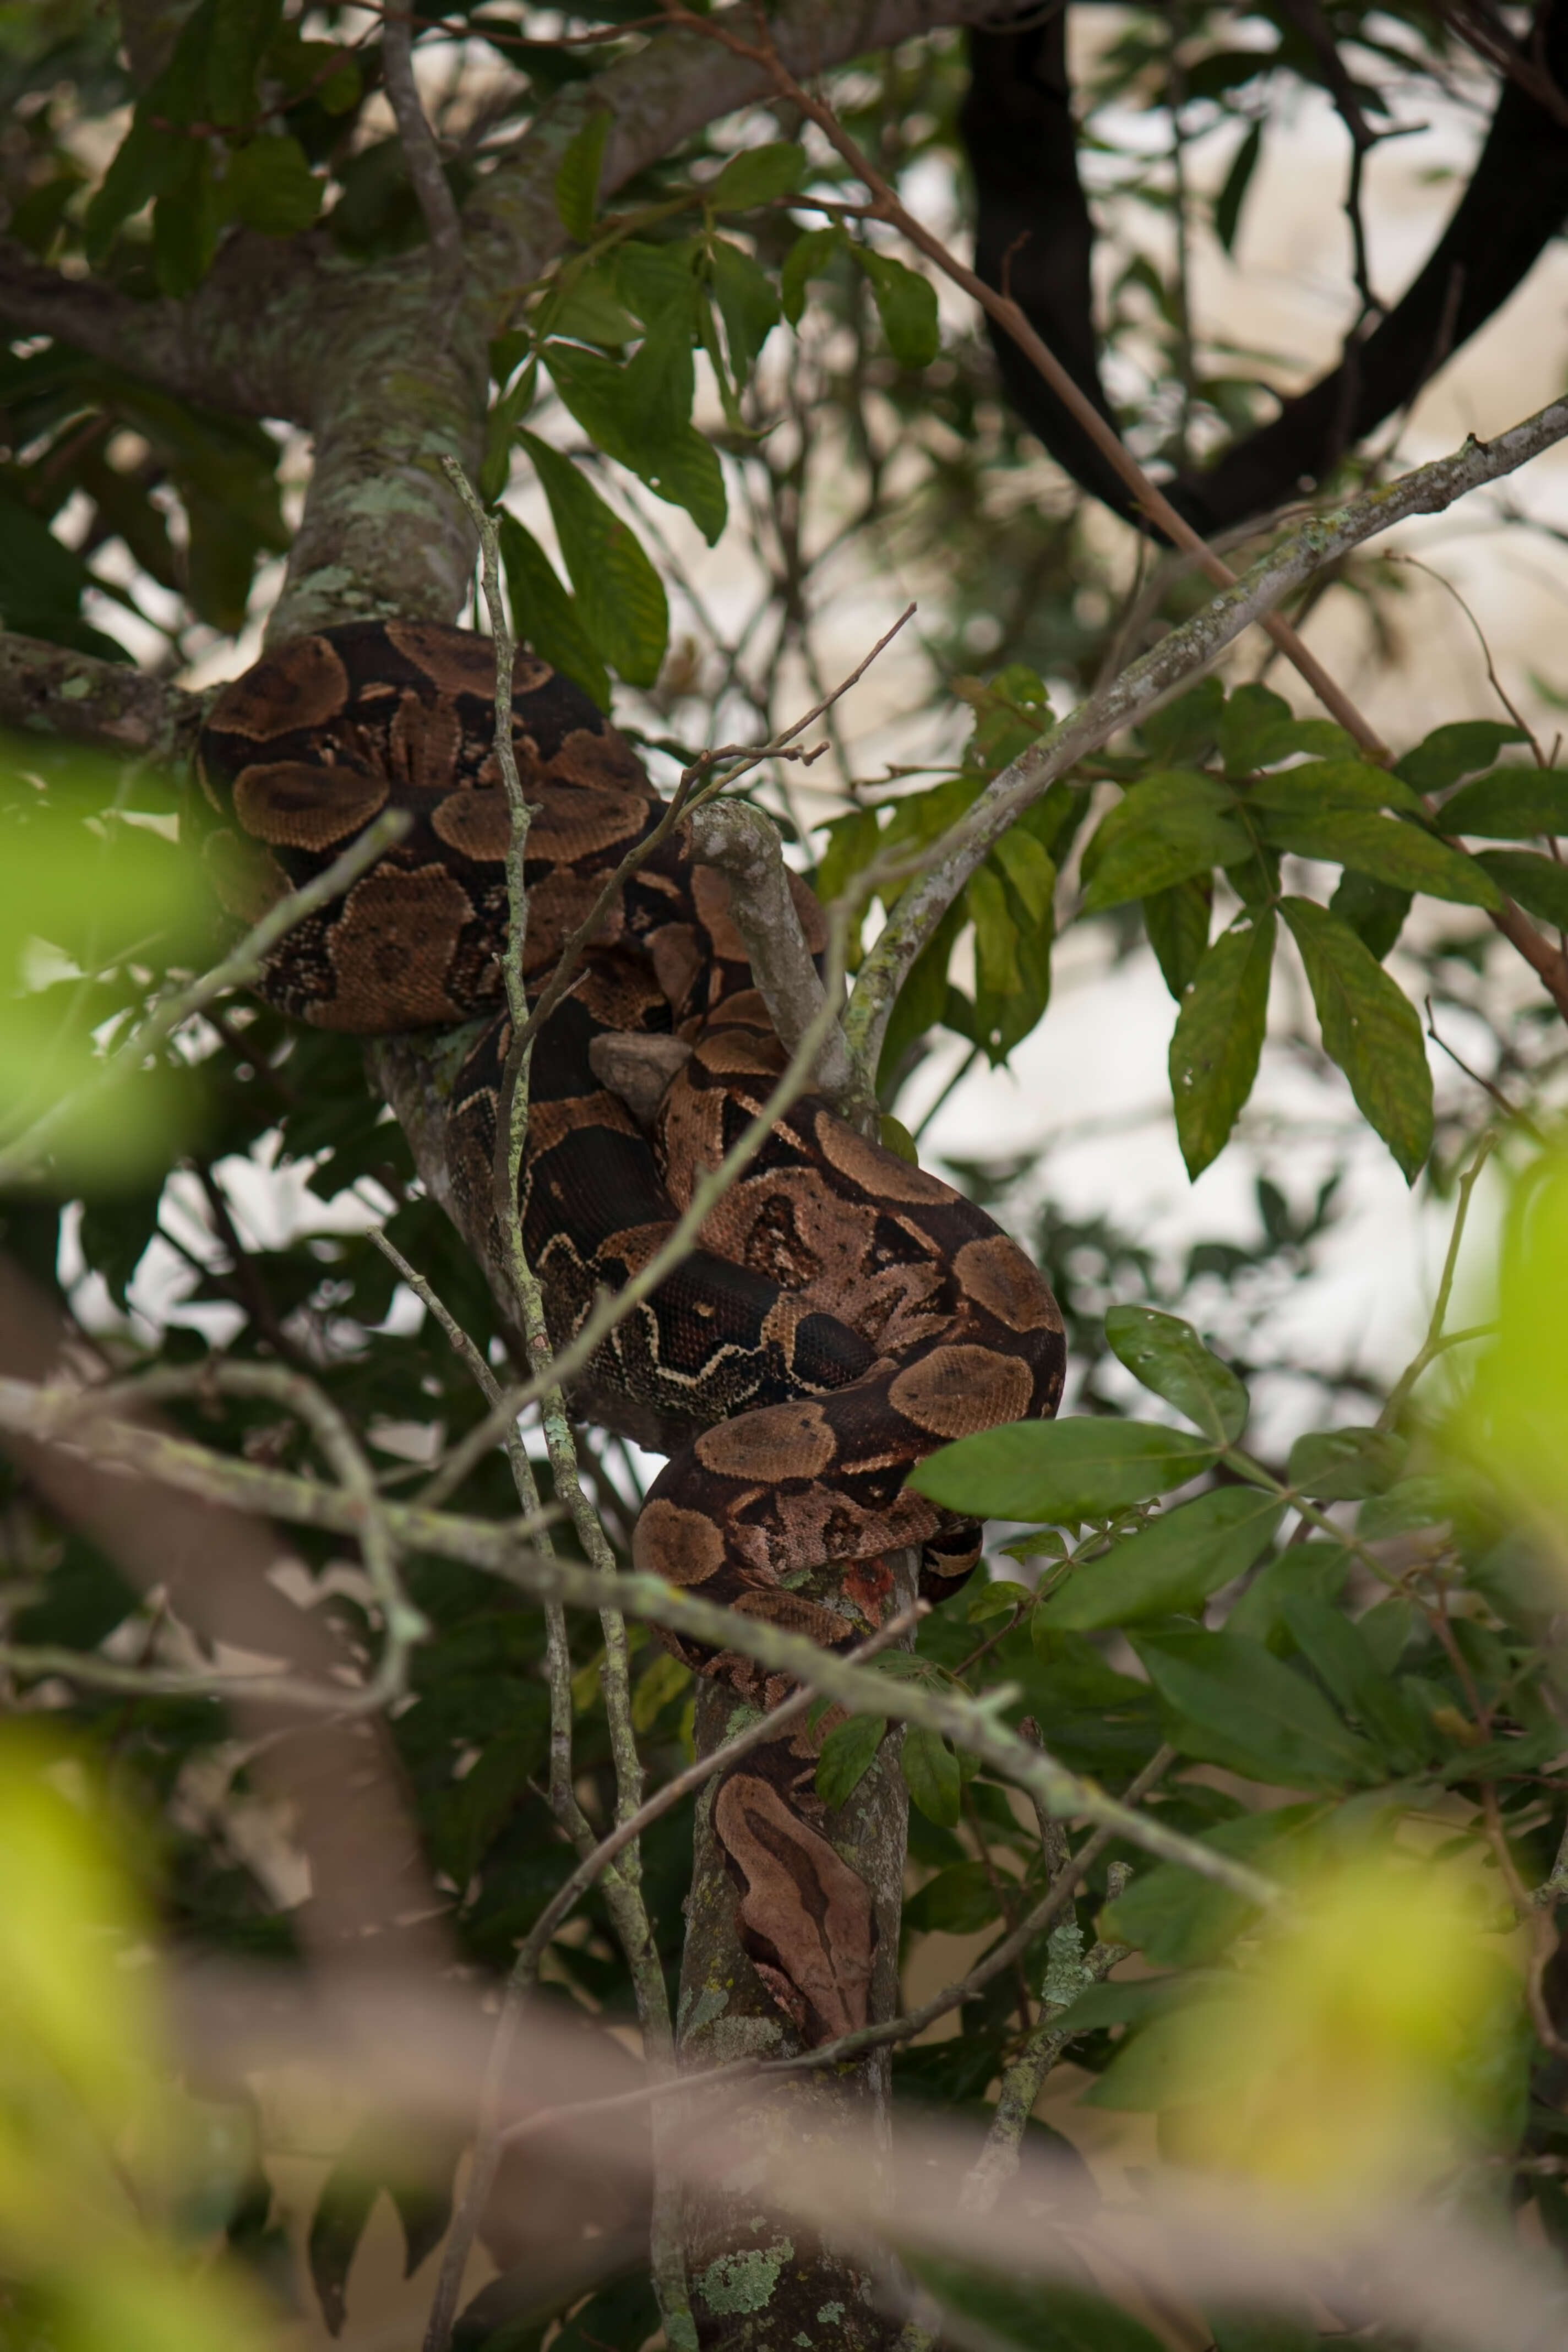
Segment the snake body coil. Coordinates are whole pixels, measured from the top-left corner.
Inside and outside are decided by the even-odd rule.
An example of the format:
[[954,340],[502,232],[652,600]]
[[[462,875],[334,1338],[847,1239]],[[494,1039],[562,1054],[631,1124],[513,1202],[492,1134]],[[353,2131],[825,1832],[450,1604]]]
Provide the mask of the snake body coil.
[[[647,1495],[633,1546],[637,1567],[831,1646],[854,1638],[850,1619],[797,1588],[827,1562],[873,1622],[892,1586],[886,1551],[921,1546],[923,1589],[940,1595],[973,1566],[980,1533],[902,1486],[910,1467],[945,1441],[1056,1410],[1065,1365],[1061,1321],[1050,1293],[1025,1255],[978,1208],[804,1097],[777,1125],[757,1160],[705,1223],[700,1246],[600,1347],[574,1393],[579,1411],[671,1457]],[[489,1013],[455,1087],[446,1144],[453,1191],[471,1232],[490,1219],[498,1092],[510,1034],[501,973],[510,814],[493,750],[493,649],[487,639],[427,623],[354,623],[289,644],[222,691],[202,736],[199,766],[212,819],[205,853],[224,903],[245,920],[326,866],[383,807],[405,809],[410,830],[347,894],[288,933],[263,975],[268,1000],[305,1023],[367,1034],[458,1024]],[[728,911],[728,886],[677,827],[635,873],[534,1045],[519,1214],[556,1346],[574,1336],[603,1286],[619,1291],[658,1248],[700,1177],[760,1108],[785,1061]],[[875,1936],[868,1888],[826,1834],[812,1782],[823,1725],[752,1751],[716,1790],[713,1825],[738,1883],[746,1944],[779,2007],[814,2044],[865,2022]],[[524,650],[514,667],[514,742],[526,797],[538,807],[527,838],[525,979],[535,997],[613,866],[656,825],[662,808],[632,750],[580,690]],[[672,1038],[691,1050],[644,1120],[595,1074],[596,1042],[626,1035]],[[762,1706],[780,1690],[738,1653],[680,1653]],[[822,944],[821,912],[802,884],[796,899],[814,950]]]

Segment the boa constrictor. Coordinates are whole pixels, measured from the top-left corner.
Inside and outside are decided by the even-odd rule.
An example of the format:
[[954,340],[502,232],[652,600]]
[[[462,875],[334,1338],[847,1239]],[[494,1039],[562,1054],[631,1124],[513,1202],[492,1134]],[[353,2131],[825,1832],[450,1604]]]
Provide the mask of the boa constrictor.
[[[826,1562],[872,1623],[892,1587],[887,1551],[921,1546],[924,1590],[951,1591],[978,1556],[979,1534],[902,1485],[910,1466],[948,1439],[1057,1408],[1065,1364],[1061,1318],[1026,1256],[977,1207],[805,1097],[704,1225],[700,1245],[598,1349],[574,1394],[579,1411],[671,1457],[648,1493],[635,1533],[636,1565],[733,1609],[835,1646],[853,1635],[850,1619],[798,1587]],[[200,741],[209,865],[226,906],[246,919],[322,869],[384,807],[406,811],[410,830],[347,893],[291,929],[269,960],[262,992],[288,1014],[329,1029],[381,1034],[491,1017],[466,1055],[446,1141],[453,1191],[472,1232],[493,1216],[492,1144],[510,1030],[499,960],[506,935],[509,811],[493,745],[493,646],[482,637],[428,623],[353,623],[287,644],[220,693]],[[534,1045],[519,1215],[556,1346],[574,1334],[603,1286],[618,1291],[657,1250],[698,1181],[763,1102],[784,1060],[728,909],[728,886],[678,827],[638,867]],[[825,1832],[812,1778],[823,1726],[752,1751],[716,1790],[713,1825],[737,1883],[746,1943],[777,2005],[812,2044],[864,2023],[875,1939],[868,1887]],[[633,751],[584,694],[523,650],[514,667],[514,742],[528,801],[526,982],[534,997],[615,865],[656,825],[662,807]],[[630,1035],[690,1047],[656,1102],[603,1083],[605,1041]],[[740,1654],[681,1652],[763,1706],[783,1690]],[[796,900],[813,950],[822,947],[821,910],[802,884]]]

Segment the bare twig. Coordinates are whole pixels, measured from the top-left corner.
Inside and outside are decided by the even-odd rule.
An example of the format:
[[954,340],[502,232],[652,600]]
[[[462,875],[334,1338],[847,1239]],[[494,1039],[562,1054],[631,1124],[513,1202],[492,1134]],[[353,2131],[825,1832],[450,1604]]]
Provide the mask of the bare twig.
[[413,60],[412,18],[405,13],[388,8],[384,15],[382,53],[384,79],[408,173],[429,236],[429,267],[433,290],[447,318],[461,297],[465,268],[463,235],[457,205],[443,170],[438,145],[419,98]]

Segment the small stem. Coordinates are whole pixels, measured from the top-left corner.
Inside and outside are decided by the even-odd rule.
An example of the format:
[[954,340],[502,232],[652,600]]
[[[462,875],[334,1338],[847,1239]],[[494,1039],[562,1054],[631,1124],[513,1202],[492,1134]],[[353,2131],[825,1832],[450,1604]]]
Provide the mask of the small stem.
[[1475,1186],[1499,1139],[1489,1129],[1482,1136],[1472,1161],[1460,1179],[1455,1214],[1437,1290],[1426,1339],[1392,1391],[1375,1426],[1382,1432],[1394,1428],[1410,1393],[1428,1366],[1451,1344],[1443,1335],[1460,1248]]
[[[1057,2024],[1080,1991],[1102,1980],[1132,1948],[1098,1939],[1086,1958],[1081,1954],[1081,1936],[1075,1921],[1064,1920],[1050,1938],[1051,1958],[1038,2019],[1022,2051],[1004,2069],[997,2105],[983,2152],[965,2182],[960,2199],[961,2210],[977,2213],[989,2211],[1017,2168],[1024,2133],[1047,2077],[1075,2036]],[[1113,1862],[1108,1872],[1108,1899],[1114,1904],[1133,1875],[1129,1865]]]
[[442,166],[439,148],[419,97],[413,62],[412,18],[406,12],[387,9],[383,17],[382,64],[386,95],[392,109],[409,175],[430,240],[429,264],[432,285],[447,314],[460,298],[465,269],[463,234],[458,208]]

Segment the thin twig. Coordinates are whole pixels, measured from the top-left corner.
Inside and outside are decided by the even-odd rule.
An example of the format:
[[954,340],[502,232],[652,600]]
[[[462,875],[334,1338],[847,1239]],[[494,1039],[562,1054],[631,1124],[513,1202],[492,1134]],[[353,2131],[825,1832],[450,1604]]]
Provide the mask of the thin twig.
[[1541,1129],[1525,1111],[1514,1105],[1499,1086],[1469,1065],[1436,1030],[1432,998],[1428,995],[1423,999],[1427,1018],[1426,1033],[1432,1041],[1463,1074],[1484,1091],[1498,1106],[1507,1118],[1539,1143],[1544,1144],[1545,1139]]
[[[857,1712],[916,1723],[975,1754],[1003,1778],[1040,1797],[1054,1814],[1090,1821],[1162,1860],[1175,1861],[1267,1910],[1285,1901],[1284,1891],[1254,1869],[1138,1812],[1005,1727],[999,1711],[1009,1700],[1005,1688],[977,1699],[870,1673],[774,1624],[716,1605],[647,1573],[623,1574],[607,1582],[596,1570],[527,1549],[516,1532],[486,1521],[400,1505],[377,1495],[377,1507],[399,1545],[479,1569],[531,1594],[600,1612],[607,1603],[711,1649],[732,1649]],[[287,1518],[358,1531],[358,1501],[322,1483],[229,1459],[116,1417],[113,1408],[132,1402],[137,1389],[85,1391],[0,1378],[0,1429],[71,1447],[212,1500],[247,1505]],[[1252,1482],[1295,1500],[1292,1492],[1231,1447],[1226,1454]]]
[[1383,1432],[1395,1427],[1406,1399],[1426,1369],[1445,1349],[1444,1329],[1460,1248],[1475,1188],[1499,1139],[1489,1129],[1482,1135],[1473,1159],[1459,1179],[1458,1201],[1439,1283],[1425,1339],[1391,1391],[1376,1425]]
[[431,284],[447,318],[461,297],[465,270],[463,233],[458,208],[442,166],[438,145],[419,98],[413,60],[412,20],[406,13],[387,9],[384,16],[382,48],[383,75],[409,176],[428,234]]

